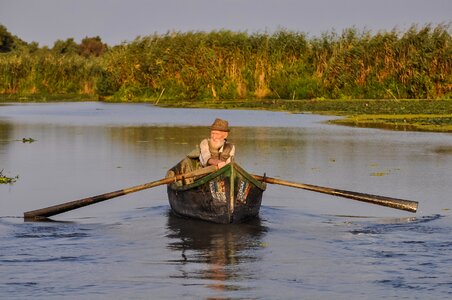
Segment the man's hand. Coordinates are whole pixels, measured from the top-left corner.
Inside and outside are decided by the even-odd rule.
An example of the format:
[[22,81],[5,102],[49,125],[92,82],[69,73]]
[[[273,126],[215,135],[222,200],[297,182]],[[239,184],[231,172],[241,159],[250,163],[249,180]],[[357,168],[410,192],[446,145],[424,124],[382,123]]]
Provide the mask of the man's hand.
[[219,167],[217,168],[221,168],[225,166],[226,164],[226,162],[220,161],[222,160],[210,158],[208,161],[209,166],[210,165],[215,165]]
[[224,167],[226,164],[226,162],[220,161],[217,166],[219,167],[217,168],[221,168]]

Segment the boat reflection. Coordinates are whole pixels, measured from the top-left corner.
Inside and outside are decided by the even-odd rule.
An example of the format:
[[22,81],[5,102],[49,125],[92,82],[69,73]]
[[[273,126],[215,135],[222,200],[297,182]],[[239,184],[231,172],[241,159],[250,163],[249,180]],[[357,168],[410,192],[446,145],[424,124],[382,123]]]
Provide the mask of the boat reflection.
[[[181,268],[182,277],[185,279],[202,279],[210,282],[206,285],[212,289],[219,291],[234,290],[240,289],[240,280],[252,277],[258,275],[252,273],[246,268],[240,268],[239,265],[261,260],[262,252],[258,250],[264,247],[263,238],[267,230],[259,218],[255,218],[245,223],[237,224],[218,224],[197,220],[182,218],[175,215],[169,211],[167,224],[169,243],[167,248],[181,253],[181,260],[177,261],[183,266],[187,266],[187,268]],[[194,263],[198,266],[193,268]]]

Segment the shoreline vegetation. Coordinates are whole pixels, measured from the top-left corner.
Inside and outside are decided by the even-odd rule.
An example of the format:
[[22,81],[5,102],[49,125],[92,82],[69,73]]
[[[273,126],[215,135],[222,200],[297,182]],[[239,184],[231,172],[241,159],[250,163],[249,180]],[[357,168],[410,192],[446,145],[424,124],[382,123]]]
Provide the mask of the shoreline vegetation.
[[304,33],[281,30],[274,33],[250,33],[224,30],[208,32],[171,32],[146,36],[114,46],[105,45],[99,37],[87,37],[77,44],[72,38],[56,41],[52,47],[41,47],[35,42],[27,43],[7,31],[6,27],[0,25],[0,102],[75,101],[146,102],[165,107],[192,107],[262,109],[285,111],[296,113],[312,113],[344,116],[347,118],[333,121],[337,124],[405,130],[452,132],[452,39],[449,25],[441,24],[435,27],[429,24],[422,27],[414,25],[404,32],[393,30],[374,33],[354,28],[346,29],[341,33],[329,32],[317,37],[310,37]]
[[[261,110],[282,111],[292,113],[329,115],[343,117],[328,122],[332,124],[356,127],[377,128],[402,131],[442,132],[447,133],[452,132],[452,100],[430,100],[422,99],[386,100],[364,99],[342,100],[299,100],[265,99],[225,100],[207,100],[199,101],[165,100],[158,103],[147,100],[137,99],[126,103],[147,103],[161,107],[174,108],[200,108],[223,109],[242,109]],[[11,96],[0,95],[0,103],[23,102],[45,103],[52,102],[99,101],[99,99],[94,97],[75,95],[59,95],[37,96],[22,98]],[[101,101],[106,102],[122,102],[120,101]]]
[[183,102],[179,101],[167,102],[157,104],[162,107],[187,108],[239,109],[245,109],[281,111],[304,114],[308,113],[324,115],[339,116],[344,117],[329,121],[332,124],[360,127],[377,128],[404,131],[447,132],[452,132],[452,100],[444,100],[408,99],[394,101],[394,100],[355,99],[351,100],[298,100],[264,99],[258,100],[257,99],[241,101],[234,100],[226,101],[203,101],[193,102],[187,101]]

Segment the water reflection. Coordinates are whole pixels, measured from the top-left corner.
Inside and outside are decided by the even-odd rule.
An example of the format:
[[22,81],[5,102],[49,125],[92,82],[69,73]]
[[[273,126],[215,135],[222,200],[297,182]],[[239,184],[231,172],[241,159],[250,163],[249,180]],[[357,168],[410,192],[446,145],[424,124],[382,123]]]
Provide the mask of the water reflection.
[[267,231],[266,227],[262,225],[260,218],[251,219],[248,223],[227,225],[210,223],[196,220],[181,218],[176,216],[169,212],[167,224],[169,242],[167,248],[173,251],[180,253],[181,257],[180,261],[183,266],[192,266],[198,264],[204,266],[200,269],[184,268],[180,277],[187,279],[202,279],[212,282],[206,286],[212,289],[218,291],[234,290],[241,289],[237,283],[244,279],[248,279],[256,275],[251,273],[247,273],[238,266],[251,262],[255,263],[262,259],[258,250],[264,246],[263,239]]
[[5,142],[9,141],[10,137],[10,134],[12,129],[12,125],[6,122],[0,122],[0,142]]
[[[183,128],[175,127],[147,127],[139,126],[137,127],[115,127],[109,129],[109,134],[113,143],[114,143],[119,147],[127,148],[124,150],[140,153],[140,152],[144,155],[148,155],[151,153],[157,155],[181,157],[192,150],[199,142],[209,134],[208,128],[194,127]],[[173,162],[175,165],[176,161]]]
[[[304,160],[305,153],[304,149],[307,145],[306,140],[306,133],[302,130],[291,128],[255,128],[235,127],[231,129],[230,142],[236,144],[237,152],[236,160],[245,167],[259,168],[258,172],[265,172],[266,167],[273,162],[272,155],[289,157],[294,158],[281,161],[281,168],[288,168],[292,166],[294,161],[300,162]],[[121,147],[126,152],[132,151],[144,157],[150,157],[151,152],[154,157],[160,157],[162,160],[171,161],[171,167],[197,146],[201,140],[209,136],[209,126],[167,127],[147,127],[137,126],[135,127],[119,127],[109,128],[109,134],[112,141],[116,147]]]

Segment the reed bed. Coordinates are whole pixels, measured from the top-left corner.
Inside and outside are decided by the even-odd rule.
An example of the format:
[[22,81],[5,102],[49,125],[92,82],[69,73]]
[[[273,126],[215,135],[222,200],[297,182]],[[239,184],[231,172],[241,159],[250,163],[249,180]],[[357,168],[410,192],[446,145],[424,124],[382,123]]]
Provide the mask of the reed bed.
[[[56,42],[53,48],[39,47],[35,44],[22,44],[0,54],[0,94],[17,96],[42,95],[87,95],[113,101],[150,101],[162,103],[182,100],[189,102],[232,99],[238,101],[261,99],[338,99],[342,100],[359,99],[452,99],[452,49],[450,25],[437,25],[413,26],[404,32],[393,30],[374,33],[351,28],[339,34],[334,32],[325,33],[318,37],[310,37],[306,34],[283,30],[273,33],[257,33],[235,32],[226,30],[207,32],[171,32],[138,37],[133,41],[110,47],[102,44],[100,38],[89,40],[90,45],[78,45],[71,39]],[[96,52],[91,51],[97,44],[101,48]]]

